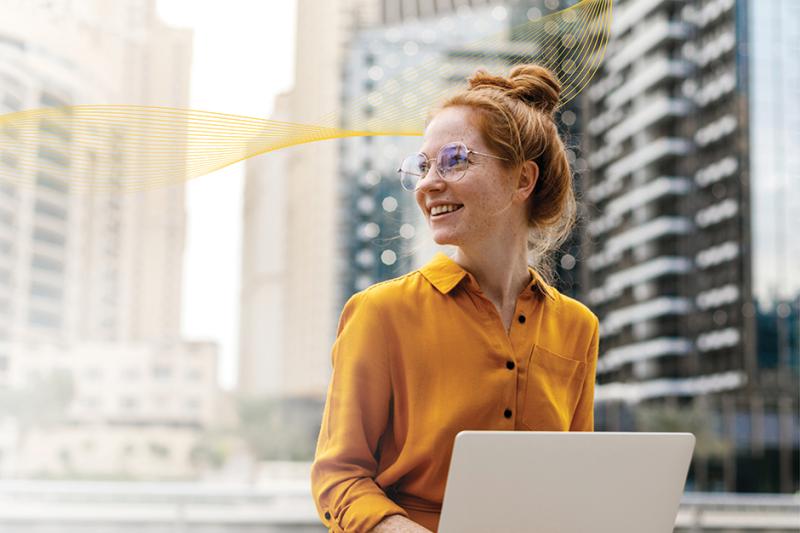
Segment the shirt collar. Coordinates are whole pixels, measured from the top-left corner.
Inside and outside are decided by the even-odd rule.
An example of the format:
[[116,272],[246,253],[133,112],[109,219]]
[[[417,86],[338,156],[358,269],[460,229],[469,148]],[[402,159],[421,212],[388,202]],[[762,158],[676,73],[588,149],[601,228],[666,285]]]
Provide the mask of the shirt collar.
[[[462,281],[463,277],[472,276],[450,257],[441,252],[437,252],[433,259],[424,266],[418,270],[437,290],[446,295]],[[534,269],[529,266],[528,268],[533,278],[528,287],[528,290],[534,290],[547,297],[555,300],[554,289],[548,285]]]

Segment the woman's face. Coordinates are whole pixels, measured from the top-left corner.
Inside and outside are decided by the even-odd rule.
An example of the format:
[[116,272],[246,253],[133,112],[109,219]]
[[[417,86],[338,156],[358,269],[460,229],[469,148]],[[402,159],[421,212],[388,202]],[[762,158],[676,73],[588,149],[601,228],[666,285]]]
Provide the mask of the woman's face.
[[[511,171],[502,165],[503,161],[483,155],[470,154],[468,167],[463,177],[454,182],[444,181],[437,172],[435,160],[440,148],[445,144],[458,141],[462,142],[471,150],[490,154],[474,121],[475,111],[465,106],[452,106],[438,112],[425,130],[423,146],[419,150],[433,161],[427,174],[418,184],[415,194],[417,202],[432,232],[436,244],[461,246],[478,243],[496,237],[510,228],[510,224],[520,224],[518,203],[512,204],[514,186]],[[456,211],[432,215],[432,207],[449,204],[460,206]]]

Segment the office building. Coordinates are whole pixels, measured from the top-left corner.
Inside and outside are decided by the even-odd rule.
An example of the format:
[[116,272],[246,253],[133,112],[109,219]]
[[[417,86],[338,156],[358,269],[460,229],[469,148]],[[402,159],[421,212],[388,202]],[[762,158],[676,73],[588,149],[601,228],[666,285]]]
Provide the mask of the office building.
[[[789,237],[799,196],[789,184],[799,176],[797,155],[789,147],[798,145],[798,103],[791,95],[797,81],[796,30],[790,26],[800,7],[795,2],[626,0],[615,2],[612,36],[602,68],[581,100],[587,119],[582,134],[590,169],[586,176],[586,196],[592,207],[583,240],[585,301],[601,318],[601,356],[598,367],[597,427],[606,430],[633,430],[649,424],[640,414],[661,412],[669,428],[669,408],[695,414],[711,433],[699,443],[689,480],[691,489],[790,492],[798,489],[798,302],[800,279],[790,260],[798,257],[799,245]],[[684,414],[673,427],[688,427],[690,414]]]

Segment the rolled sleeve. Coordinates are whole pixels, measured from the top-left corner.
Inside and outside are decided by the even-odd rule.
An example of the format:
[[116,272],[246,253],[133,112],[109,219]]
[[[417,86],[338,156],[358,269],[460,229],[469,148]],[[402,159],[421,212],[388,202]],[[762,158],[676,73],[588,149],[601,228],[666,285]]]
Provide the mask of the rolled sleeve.
[[594,431],[594,395],[599,347],[599,322],[596,316],[593,315],[593,330],[586,357],[585,374],[582,388],[579,400],[570,425],[570,431]]
[[391,500],[375,481],[377,470],[378,443],[387,426],[392,394],[390,372],[381,321],[376,306],[369,300],[366,292],[359,292],[349,299],[342,312],[332,352],[333,371],[328,390],[311,476],[312,493],[320,518],[332,532],[369,532],[385,517],[396,514],[409,515],[404,509]]

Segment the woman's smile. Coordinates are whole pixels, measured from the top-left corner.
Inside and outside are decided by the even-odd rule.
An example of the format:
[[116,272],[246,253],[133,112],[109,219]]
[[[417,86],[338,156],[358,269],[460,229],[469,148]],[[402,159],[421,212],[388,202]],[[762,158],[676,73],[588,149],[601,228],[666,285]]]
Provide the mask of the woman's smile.
[[432,208],[430,212],[431,220],[438,220],[446,217],[455,213],[463,208],[463,205],[457,204],[452,204],[445,206],[439,206]]

